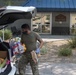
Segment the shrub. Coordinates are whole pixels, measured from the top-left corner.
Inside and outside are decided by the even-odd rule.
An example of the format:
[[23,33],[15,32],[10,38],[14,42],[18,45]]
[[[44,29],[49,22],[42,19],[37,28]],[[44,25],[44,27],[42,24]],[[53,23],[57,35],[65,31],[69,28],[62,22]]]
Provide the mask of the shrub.
[[[7,40],[11,38],[12,37],[12,33],[11,30],[5,29],[4,32],[4,40]],[[3,35],[3,30],[0,30],[0,36],[2,39]]]
[[74,36],[74,37],[70,39],[72,40],[68,40],[68,43],[71,48],[76,48],[76,36]]
[[2,39],[2,30],[0,30],[0,36]]
[[42,55],[46,54],[48,51],[47,47],[45,46],[43,46],[40,51]]
[[59,51],[59,55],[62,56],[70,56],[72,53],[72,49],[69,47],[63,47],[65,48],[61,48]]

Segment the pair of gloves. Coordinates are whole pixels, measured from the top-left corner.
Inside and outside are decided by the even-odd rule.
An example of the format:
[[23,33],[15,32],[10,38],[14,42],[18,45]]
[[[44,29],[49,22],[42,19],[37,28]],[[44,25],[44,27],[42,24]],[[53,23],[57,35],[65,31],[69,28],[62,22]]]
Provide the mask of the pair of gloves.
[[35,52],[37,53],[35,54],[39,54],[40,52],[40,48],[37,48]]

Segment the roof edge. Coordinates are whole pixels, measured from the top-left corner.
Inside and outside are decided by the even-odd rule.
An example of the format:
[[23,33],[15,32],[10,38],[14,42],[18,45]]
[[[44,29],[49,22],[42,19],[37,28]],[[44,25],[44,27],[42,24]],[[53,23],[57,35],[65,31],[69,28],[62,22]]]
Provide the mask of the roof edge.
[[37,8],[37,12],[76,12],[76,9],[72,9],[66,8],[67,9],[61,8],[50,8],[52,9],[48,8],[49,9],[43,8]]
[[21,6],[24,6],[30,2],[32,0],[27,0],[26,3],[25,3]]

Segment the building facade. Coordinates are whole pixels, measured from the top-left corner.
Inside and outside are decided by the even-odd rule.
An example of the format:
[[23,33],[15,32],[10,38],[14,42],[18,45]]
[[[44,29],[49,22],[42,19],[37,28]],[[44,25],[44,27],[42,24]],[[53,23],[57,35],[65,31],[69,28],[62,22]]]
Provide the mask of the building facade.
[[42,34],[46,34],[59,35],[68,35],[72,34],[72,28],[76,27],[75,24],[76,26],[76,0],[27,0],[29,1],[22,6],[35,6],[37,9],[37,13],[36,17],[32,19],[31,29],[34,31],[38,32]]

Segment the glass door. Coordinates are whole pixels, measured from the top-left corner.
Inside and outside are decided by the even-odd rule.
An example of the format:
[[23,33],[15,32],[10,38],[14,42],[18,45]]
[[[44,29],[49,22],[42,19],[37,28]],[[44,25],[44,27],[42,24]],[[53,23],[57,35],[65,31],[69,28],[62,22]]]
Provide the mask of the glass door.
[[32,26],[32,30],[39,33],[50,33],[50,14],[37,14],[37,15],[34,19],[33,17],[33,21],[32,24],[33,22]]
[[37,14],[35,18],[33,18],[32,23],[32,30],[36,32],[41,33],[41,14]]

